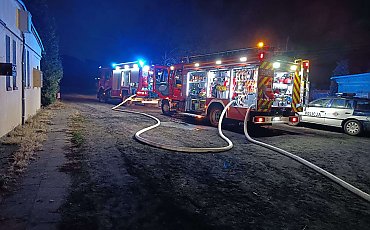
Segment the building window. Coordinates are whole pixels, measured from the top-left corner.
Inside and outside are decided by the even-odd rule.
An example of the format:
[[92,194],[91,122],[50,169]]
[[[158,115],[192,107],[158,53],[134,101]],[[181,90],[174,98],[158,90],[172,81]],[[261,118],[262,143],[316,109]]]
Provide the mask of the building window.
[[28,50],[27,52],[27,62],[26,66],[27,74],[26,84],[27,88],[30,88],[31,86],[31,81],[30,83],[31,78],[30,67],[30,55]]
[[[16,65],[17,65],[17,45],[15,40],[14,39],[12,44],[13,58],[13,64]],[[18,89],[17,84],[17,75],[16,75],[14,76],[13,77],[13,89],[16,90]]]
[[[10,37],[6,35],[6,63],[11,63],[10,60]],[[11,76],[6,76],[6,90],[10,91],[12,90],[11,83]]]

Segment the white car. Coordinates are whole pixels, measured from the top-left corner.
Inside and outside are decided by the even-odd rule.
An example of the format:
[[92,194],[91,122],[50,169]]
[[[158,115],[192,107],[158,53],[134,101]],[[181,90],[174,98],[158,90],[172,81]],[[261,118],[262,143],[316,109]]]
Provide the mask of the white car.
[[365,130],[370,131],[370,99],[354,97],[347,97],[341,96],[339,97],[331,97],[318,99],[311,102],[303,108],[303,112],[299,112],[300,118],[300,122],[305,122],[337,127],[341,127],[346,134],[353,135],[358,135],[362,134]]

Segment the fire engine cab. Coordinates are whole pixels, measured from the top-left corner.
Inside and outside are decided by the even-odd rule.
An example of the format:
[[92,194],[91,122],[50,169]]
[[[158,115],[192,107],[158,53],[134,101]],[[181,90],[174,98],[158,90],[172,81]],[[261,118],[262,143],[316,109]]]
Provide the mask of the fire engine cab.
[[292,61],[274,56],[269,48],[260,47],[243,49],[232,51],[188,57],[182,63],[171,66],[169,76],[156,79],[155,90],[161,99],[161,107],[164,114],[169,115],[174,112],[199,118],[207,118],[212,126],[217,126],[222,110],[231,100],[235,100],[234,104],[227,111],[226,118],[243,121],[248,108],[252,106],[249,120],[255,124],[266,125],[276,123],[289,123],[294,124],[300,122],[297,112],[302,111],[303,105],[308,102],[308,84],[309,62],[305,60],[298,60]]
[[144,61],[138,61],[134,62],[129,62],[114,64],[112,68],[99,68],[99,72],[97,98],[101,101],[106,101],[110,99],[117,99],[122,100],[133,95],[137,96],[132,100],[133,102],[150,103],[158,104],[158,95],[154,91],[155,84],[154,84],[156,76],[153,74],[164,73],[168,76],[169,67],[156,65],[144,65]]

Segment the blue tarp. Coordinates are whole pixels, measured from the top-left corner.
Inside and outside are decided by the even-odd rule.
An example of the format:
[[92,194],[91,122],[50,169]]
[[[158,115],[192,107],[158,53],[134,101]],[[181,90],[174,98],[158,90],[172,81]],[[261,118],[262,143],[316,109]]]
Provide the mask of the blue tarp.
[[333,80],[337,82],[338,86],[338,93],[356,93],[356,96],[361,97],[365,97],[369,98],[370,96],[370,73],[364,73],[362,74],[357,74],[332,77],[331,80]]

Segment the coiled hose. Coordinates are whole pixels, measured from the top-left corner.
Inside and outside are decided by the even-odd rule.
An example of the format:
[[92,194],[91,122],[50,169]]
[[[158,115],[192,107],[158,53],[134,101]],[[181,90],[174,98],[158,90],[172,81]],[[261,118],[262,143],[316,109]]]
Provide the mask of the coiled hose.
[[366,193],[354,186],[339,178],[325,170],[310,162],[300,157],[282,149],[273,146],[253,139],[249,136],[247,127],[247,123],[248,121],[251,108],[255,106],[256,105],[253,105],[248,108],[245,118],[244,123],[244,132],[247,139],[251,142],[277,152],[293,159],[317,172],[333,181],[349,191],[362,198],[369,202],[370,202],[370,195]]
[[119,107],[123,105],[127,102],[131,100],[136,95],[133,95],[122,102],[118,105],[113,107],[112,110],[128,113],[137,114],[145,116],[150,118],[156,121],[156,124],[143,129],[135,133],[135,138],[140,142],[151,146],[168,150],[172,151],[183,152],[196,153],[217,152],[221,152],[229,150],[233,147],[233,143],[224,135],[221,128],[223,119],[227,110],[231,105],[234,101],[229,102],[221,113],[219,122],[218,127],[218,132],[220,137],[228,143],[228,145],[223,147],[200,148],[198,147],[193,148],[189,147],[182,147],[172,146],[154,142],[145,138],[140,135],[146,132],[159,126],[161,123],[159,119],[151,115],[145,113],[133,111],[119,109]]

